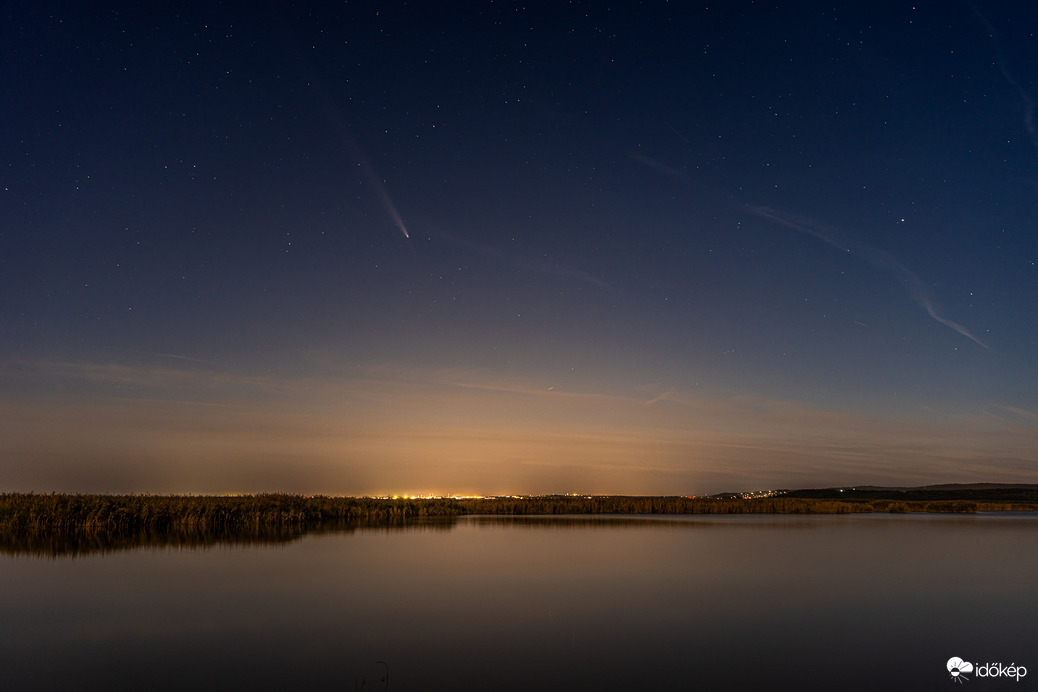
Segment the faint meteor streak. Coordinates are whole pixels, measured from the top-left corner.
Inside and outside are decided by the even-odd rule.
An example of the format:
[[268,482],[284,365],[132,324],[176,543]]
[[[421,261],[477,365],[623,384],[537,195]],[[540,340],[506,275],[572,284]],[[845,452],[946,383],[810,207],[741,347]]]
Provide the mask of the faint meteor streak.
[[918,276],[885,251],[851,239],[838,229],[822,226],[809,219],[785,213],[765,207],[749,206],[750,210],[756,215],[807,235],[814,237],[839,250],[857,255],[876,267],[890,272],[904,283],[912,300],[925,310],[932,319],[950,328],[988,350],[991,348],[976,337],[964,326],[945,317],[939,312],[929,289]]
[[664,124],[670,129],[680,138],[687,144],[691,145],[690,140],[683,135],[675,128],[668,123]]

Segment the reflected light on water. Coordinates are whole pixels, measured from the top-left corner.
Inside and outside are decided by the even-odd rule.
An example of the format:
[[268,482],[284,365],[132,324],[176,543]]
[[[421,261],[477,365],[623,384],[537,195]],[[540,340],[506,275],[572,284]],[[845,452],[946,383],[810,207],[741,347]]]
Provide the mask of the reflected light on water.
[[59,689],[87,679],[107,689],[137,689],[142,679],[155,689],[212,688],[349,688],[360,670],[371,687],[379,660],[388,664],[395,690],[668,689],[758,689],[773,684],[776,669],[791,689],[875,689],[875,679],[860,675],[860,660],[882,661],[883,678],[899,689],[930,689],[948,682],[944,663],[953,655],[1031,664],[1038,635],[1036,518],[971,516],[696,516],[467,517],[294,536],[285,541],[162,545],[45,559],[11,551],[0,559],[0,660],[12,689]]

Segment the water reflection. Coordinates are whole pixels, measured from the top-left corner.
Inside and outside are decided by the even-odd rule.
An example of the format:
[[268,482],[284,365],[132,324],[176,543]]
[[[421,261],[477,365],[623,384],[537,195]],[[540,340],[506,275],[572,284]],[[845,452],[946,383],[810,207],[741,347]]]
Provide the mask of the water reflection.
[[0,554],[52,558],[81,557],[93,554],[142,549],[167,549],[178,550],[205,549],[217,547],[282,546],[299,540],[303,537],[357,532],[434,531],[450,531],[461,522],[471,526],[506,528],[515,530],[576,529],[592,530],[606,528],[611,530],[644,529],[651,523],[655,530],[687,530],[691,528],[734,528],[738,526],[771,529],[808,529],[841,524],[842,516],[816,515],[809,516],[755,515],[550,515],[539,516],[474,515],[461,517],[369,519],[326,523],[315,526],[255,526],[215,531],[195,528],[159,531],[119,531],[84,528],[42,531],[32,530],[0,534]]
[[889,514],[885,513],[853,514],[759,514],[617,515],[601,514],[579,515],[469,515],[458,517],[456,521],[480,526],[519,529],[540,529],[549,528],[572,529],[586,528],[676,530],[687,530],[691,528],[721,528],[728,530],[743,528],[757,530],[817,529],[835,527],[852,527],[868,521],[876,525],[929,522],[939,523],[944,526],[986,526],[990,528],[1012,526],[1019,526],[1025,530],[1038,530],[1038,512],[1007,512]]
[[574,529],[644,530],[650,528],[654,530],[681,530],[719,528],[729,530],[740,527],[760,529],[819,528],[845,523],[844,515],[704,515],[534,515],[522,516],[478,515],[461,517],[458,521],[477,526],[515,530]]
[[[0,533],[0,555],[52,558],[81,557],[93,554],[142,549],[192,550],[219,547],[284,546],[304,537],[358,532],[449,531],[461,525],[514,530],[540,530],[551,529],[574,530],[643,530],[651,525],[653,531],[703,529],[804,530],[856,525],[861,522],[882,523],[939,521],[943,525],[1002,527],[1014,525],[1013,520],[1030,518],[1036,520],[1027,525],[1038,524],[1038,515],[1026,512],[990,512],[969,515],[945,514],[890,515],[884,514],[854,515],[535,515],[518,516],[498,515],[473,515],[454,517],[371,519],[331,522],[309,527],[289,526],[257,526],[217,531],[195,529],[123,532],[82,528],[73,530],[25,531],[14,533]],[[984,518],[984,524],[977,524],[978,518]]]
[[[304,534],[185,537],[182,543],[143,543],[143,551],[101,543],[13,548],[0,561],[0,664],[9,689],[352,689],[363,679],[367,691],[392,670],[392,690],[753,689],[947,689],[949,657],[1027,665],[1036,675],[1013,688],[1025,689],[1038,679],[1038,592],[1032,586],[1038,563],[1038,516],[757,516],[625,516],[477,517],[341,526]],[[49,559],[74,554],[81,559]]]
[[425,519],[381,519],[326,523],[315,527],[302,528],[297,526],[263,526],[217,531],[194,529],[125,532],[82,528],[72,530],[24,531],[13,533],[0,533],[0,554],[50,558],[82,557],[97,553],[106,553],[142,549],[167,549],[180,550],[205,549],[217,547],[282,546],[299,540],[305,536],[350,533],[357,531],[381,532],[408,531],[449,531],[455,520],[450,517]]

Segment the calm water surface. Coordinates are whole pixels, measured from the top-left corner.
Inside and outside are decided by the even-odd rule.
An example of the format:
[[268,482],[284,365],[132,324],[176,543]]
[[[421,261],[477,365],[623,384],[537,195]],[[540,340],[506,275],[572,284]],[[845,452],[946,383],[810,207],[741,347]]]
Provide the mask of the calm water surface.
[[972,677],[967,684],[974,690],[1017,690],[1038,688],[1038,516],[975,515],[755,516],[716,517],[466,518],[394,528],[312,535],[278,545],[221,546],[198,549],[141,548],[58,558],[9,552],[0,558],[0,688],[13,690],[134,689],[385,689],[379,678],[388,671],[388,690],[414,690],[955,689],[944,664],[953,655],[969,661],[1024,665],[1032,672],[1020,682]]

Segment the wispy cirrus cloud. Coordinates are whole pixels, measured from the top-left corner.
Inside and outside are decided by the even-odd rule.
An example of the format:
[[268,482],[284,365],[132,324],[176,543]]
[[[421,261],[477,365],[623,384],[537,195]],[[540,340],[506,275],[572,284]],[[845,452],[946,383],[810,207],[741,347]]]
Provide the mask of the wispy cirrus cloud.
[[939,308],[929,288],[919,276],[910,270],[888,252],[854,239],[840,229],[820,224],[808,218],[761,206],[749,206],[750,211],[757,216],[818,239],[837,249],[857,256],[879,269],[887,271],[903,284],[914,302],[925,310],[932,319],[964,336],[987,350],[991,348],[973,334],[967,327],[946,317]]
[[1024,110],[1023,123],[1033,147],[1038,154],[1038,127],[1035,122],[1036,101],[1029,91],[1023,87],[1010,68],[1009,62],[1002,47],[998,32],[987,18],[974,3],[968,2],[973,14],[984,27],[991,42],[996,64],[1005,81],[1015,89],[1023,104]]

